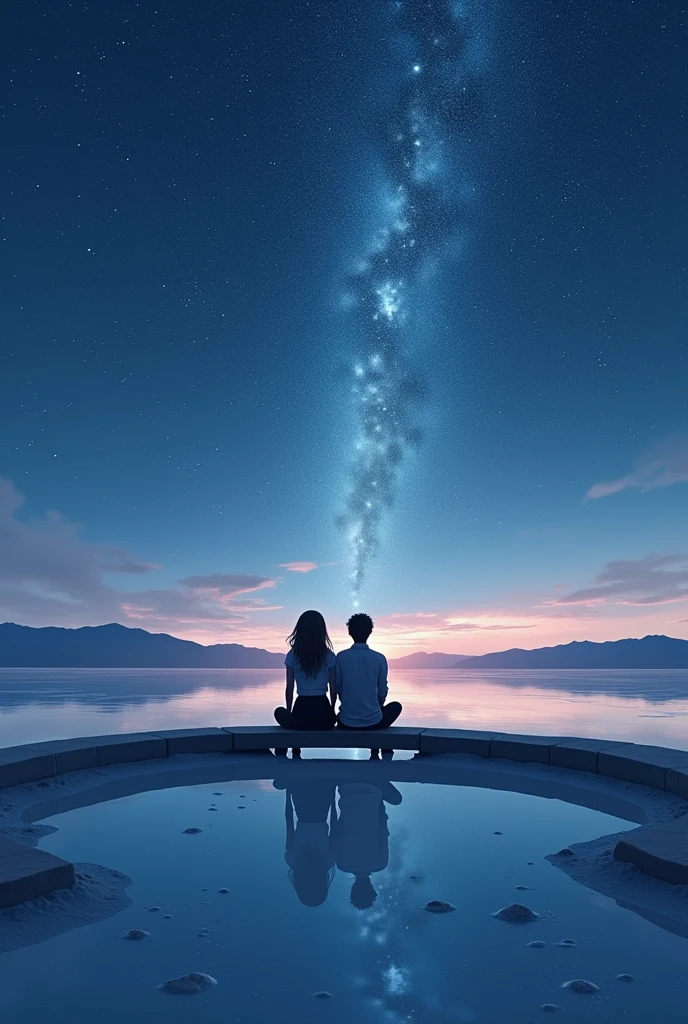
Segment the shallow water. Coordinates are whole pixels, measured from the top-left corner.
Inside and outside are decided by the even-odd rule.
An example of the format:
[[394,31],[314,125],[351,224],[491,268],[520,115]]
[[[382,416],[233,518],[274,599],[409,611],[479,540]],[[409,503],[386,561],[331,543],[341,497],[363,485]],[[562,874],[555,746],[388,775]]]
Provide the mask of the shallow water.
[[[432,1024],[521,1024],[543,1018],[542,1003],[557,1003],[570,1019],[615,1024],[679,1019],[688,998],[687,942],[572,881],[543,857],[569,844],[633,827],[629,822],[587,808],[518,793],[407,782],[394,785],[370,774],[355,782],[325,778],[316,771],[269,780],[214,783],[143,793],[54,815],[45,821],[59,830],[40,842],[41,847],[73,860],[100,862],[130,875],[132,906],[109,919],[1,956],[0,1015],[27,1024],[45,1020],[47,1006],[53,1022],[97,1019],[102,1024],[155,1019],[258,1022],[422,1022]],[[157,986],[192,970],[215,976],[218,986],[194,996],[169,996]],[[542,916],[534,923],[517,926],[495,920],[491,914],[510,902],[524,902]],[[582,977],[602,987],[598,995],[584,996],[564,991],[561,984]],[[421,908],[431,899],[446,900],[458,908],[452,914],[430,915]],[[152,933],[142,942],[121,941],[121,934],[135,927]],[[621,972],[638,977],[631,985],[615,980]],[[331,992],[329,1000],[313,999],[313,992]],[[564,938],[576,941],[573,949],[557,946]],[[528,948],[533,939],[546,942],[545,949]],[[203,829],[198,835],[182,834],[189,826]]]
[[[406,671],[391,672],[389,697],[402,700],[405,709],[400,725],[446,726],[558,735],[598,736],[688,748],[688,670],[633,671]],[[281,670],[210,670],[0,669],[0,746],[61,737],[192,726],[270,723],[274,706],[283,702],[283,675]]]

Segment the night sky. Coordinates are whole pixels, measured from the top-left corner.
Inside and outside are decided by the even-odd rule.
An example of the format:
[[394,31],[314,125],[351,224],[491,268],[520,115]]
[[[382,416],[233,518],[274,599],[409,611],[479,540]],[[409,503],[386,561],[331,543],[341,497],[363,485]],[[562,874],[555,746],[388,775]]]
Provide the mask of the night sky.
[[337,638],[356,601],[378,621],[377,643],[392,654],[421,649],[464,653],[659,632],[688,638],[687,98],[687,16],[680,2],[439,0],[188,3],[16,3],[4,13],[2,40],[2,300],[0,315],[0,620],[73,626],[113,621],[209,642],[232,640],[279,649],[302,608],[321,608]]

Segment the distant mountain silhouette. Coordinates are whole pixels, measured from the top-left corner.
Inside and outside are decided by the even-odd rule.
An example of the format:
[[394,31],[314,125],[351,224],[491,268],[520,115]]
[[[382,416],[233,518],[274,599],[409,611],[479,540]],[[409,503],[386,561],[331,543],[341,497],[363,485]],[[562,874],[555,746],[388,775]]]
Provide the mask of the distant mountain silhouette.
[[389,668],[406,669],[447,669],[455,667],[460,661],[464,660],[467,656],[438,653],[415,652],[409,655],[394,659],[389,659]]
[[688,641],[660,635],[653,635],[638,639],[627,639],[600,643],[585,641],[532,650],[514,649],[460,660],[452,666],[459,669],[621,669],[679,669],[688,668]]
[[0,624],[0,667],[93,668],[276,668],[283,665],[284,655],[232,643],[205,646],[164,634],[154,634],[138,628],[130,628],[114,623],[99,626],[70,629],[58,627],[37,628],[8,623]]

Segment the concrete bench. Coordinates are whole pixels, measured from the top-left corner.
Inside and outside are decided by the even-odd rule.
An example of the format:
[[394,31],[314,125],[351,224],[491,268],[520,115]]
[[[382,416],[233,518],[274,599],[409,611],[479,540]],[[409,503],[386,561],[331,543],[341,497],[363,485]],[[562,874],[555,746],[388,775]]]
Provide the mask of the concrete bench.
[[369,749],[420,750],[421,735],[425,731],[419,728],[397,727],[393,726],[384,730],[347,730],[335,728],[331,730],[311,731],[286,729],[276,726],[249,726],[228,728],[223,731],[231,735],[233,751],[253,751],[270,749],[289,748]]

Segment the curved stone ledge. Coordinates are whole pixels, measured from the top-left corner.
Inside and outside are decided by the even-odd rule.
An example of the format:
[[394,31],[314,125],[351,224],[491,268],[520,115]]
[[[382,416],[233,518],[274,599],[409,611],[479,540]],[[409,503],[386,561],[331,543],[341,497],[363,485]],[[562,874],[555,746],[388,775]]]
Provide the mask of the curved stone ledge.
[[[526,763],[536,763],[585,772],[669,792],[688,800],[688,751],[586,738],[515,735],[485,731],[396,727],[380,731],[335,730],[312,732],[285,730],[275,725],[186,729],[57,740],[0,749],[0,789],[40,782],[69,772],[185,754],[247,753],[289,747],[344,749],[380,747],[416,751],[421,755],[461,754]],[[619,843],[615,856],[660,879],[688,884],[688,815],[675,822],[645,830]],[[54,857],[41,868],[35,859],[24,877],[11,866],[13,856],[25,853],[45,858],[51,856],[13,842],[14,854],[8,849],[7,870],[0,856],[0,906],[9,906],[39,894],[35,887],[48,886],[40,894],[73,884],[73,867]]]

